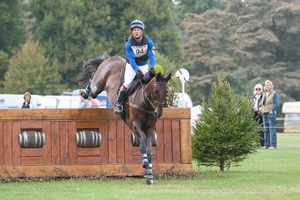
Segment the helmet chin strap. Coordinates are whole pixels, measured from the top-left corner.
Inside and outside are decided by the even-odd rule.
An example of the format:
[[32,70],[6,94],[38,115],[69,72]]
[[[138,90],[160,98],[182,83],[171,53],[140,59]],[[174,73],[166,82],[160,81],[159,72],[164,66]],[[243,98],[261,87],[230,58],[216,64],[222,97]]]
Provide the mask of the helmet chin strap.
[[137,38],[138,37],[133,37],[137,40],[141,39],[142,35],[142,34]]

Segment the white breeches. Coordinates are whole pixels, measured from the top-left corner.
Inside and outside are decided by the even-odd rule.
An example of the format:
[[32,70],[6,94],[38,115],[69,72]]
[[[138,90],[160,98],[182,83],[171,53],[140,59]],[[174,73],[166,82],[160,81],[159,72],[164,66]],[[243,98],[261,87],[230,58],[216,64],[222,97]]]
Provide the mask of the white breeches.
[[[126,63],[126,65],[124,77],[124,84],[123,84],[127,89],[133,80],[136,74],[136,72],[134,71],[129,63]],[[139,70],[144,74],[148,72],[148,64],[142,66],[138,66]]]

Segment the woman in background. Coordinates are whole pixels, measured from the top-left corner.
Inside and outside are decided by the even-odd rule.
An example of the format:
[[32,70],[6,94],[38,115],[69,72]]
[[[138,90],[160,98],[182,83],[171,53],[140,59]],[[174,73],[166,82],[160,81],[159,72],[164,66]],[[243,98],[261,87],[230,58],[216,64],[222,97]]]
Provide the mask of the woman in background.
[[265,140],[264,144],[264,148],[267,149],[276,149],[277,147],[276,123],[276,111],[279,107],[280,103],[279,96],[277,92],[273,90],[274,86],[272,82],[270,80],[266,80],[264,89],[265,91],[265,95],[263,101],[263,105],[261,110],[263,114],[263,118],[264,130],[265,130],[264,135],[264,140]]
[[253,118],[254,119],[262,126],[262,131],[261,129],[259,136],[260,134],[260,146],[261,148],[264,147],[264,138],[263,123],[263,119],[262,114],[260,110],[261,107],[263,102],[263,86],[260,84],[256,84],[254,88],[253,94],[255,94],[252,96],[253,102],[253,107],[252,107],[254,115]]
[[24,101],[22,105],[21,104],[21,108],[37,108],[37,106],[35,102],[31,101],[31,94],[28,92],[27,91],[24,95]]

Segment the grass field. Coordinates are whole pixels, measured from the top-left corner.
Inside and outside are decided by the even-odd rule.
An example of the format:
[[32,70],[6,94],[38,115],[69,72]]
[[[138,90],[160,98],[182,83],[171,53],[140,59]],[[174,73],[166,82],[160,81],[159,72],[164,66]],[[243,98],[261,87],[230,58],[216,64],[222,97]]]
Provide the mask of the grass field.
[[247,159],[238,167],[233,167],[228,171],[222,172],[216,167],[201,167],[199,170],[194,163],[195,170],[199,171],[198,176],[193,179],[185,179],[181,177],[167,180],[163,179],[155,179],[155,185],[145,185],[145,179],[141,178],[137,178],[100,180],[75,180],[19,182],[0,183],[0,199],[56,199],[83,199],[87,200],[94,199],[120,199],[124,200],[128,199],[133,200],[141,199],[145,200],[150,199],[169,199],[173,200],[180,199],[256,199],[276,199],[280,200],[287,199],[300,199],[300,134],[285,134],[278,134],[278,149],[274,150],[263,150],[259,149],[257,153],[251,156]]

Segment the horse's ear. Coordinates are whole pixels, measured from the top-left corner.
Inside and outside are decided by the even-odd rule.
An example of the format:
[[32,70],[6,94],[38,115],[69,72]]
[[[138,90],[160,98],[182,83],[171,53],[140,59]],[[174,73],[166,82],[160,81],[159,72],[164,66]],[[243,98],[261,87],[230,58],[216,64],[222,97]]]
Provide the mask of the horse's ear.
[[160,80],[161,82],[164,78],[162,74],[161,73],[157,73],[159,74],[156,74],[156,80],[159,81]]
[[171,73],[168,73],[170,74],[166,77],[165,78],[166,82],[168,82],[171,78]]

